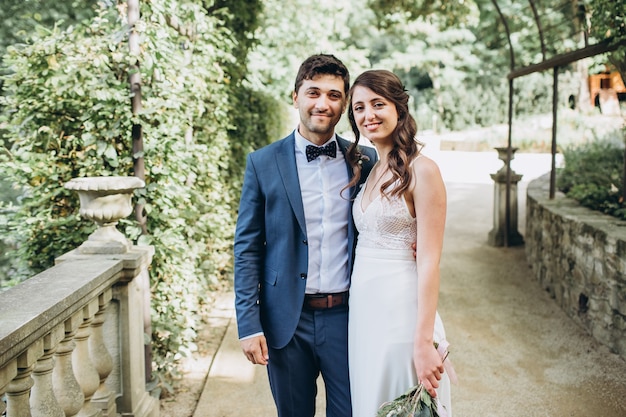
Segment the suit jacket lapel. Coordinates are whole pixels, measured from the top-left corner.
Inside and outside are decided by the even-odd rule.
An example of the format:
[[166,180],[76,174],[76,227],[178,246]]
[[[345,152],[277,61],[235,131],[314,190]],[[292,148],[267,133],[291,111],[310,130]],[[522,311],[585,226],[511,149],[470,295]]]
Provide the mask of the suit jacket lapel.
[[[356,228],[354,227],[352,211],[352,201],[351,202],[348,217],[348,261],[351,269],[353,264],[354,250],[356,242]],[[338,144],[340,149],[343,154],[345,160],[345,154],[348,147],[350,146],[351,142],[338,136],[337,135]],[[353,186],[347,190],[349,192],[348,196],[351,200],[356,196],[357,186]],[[351,165],[346,161],[346,166],[348,174],[348,180],[352,179],[353,173]]]
[[[344,159],[346,163],[346,167],[348,175],[348,182],[352,179],[353,174],[353,170],[351,166],[348,162],[346,158],[346,152],[348,148],[351,144],[351,142],[341,137],[337,136],[337,139],[339,148],[344,155]],[[359,189],[355,186],[353,186],[347,190],[349,193],[349,198],[352,199],[356,196],[356,191]]]
[[281,145],[276,155],[276,160],[281,179],[283,183],[294,214],[302,231],[306,236],[306,226],[302,198],[295,157],[295,138],[293,133],[282,141]]

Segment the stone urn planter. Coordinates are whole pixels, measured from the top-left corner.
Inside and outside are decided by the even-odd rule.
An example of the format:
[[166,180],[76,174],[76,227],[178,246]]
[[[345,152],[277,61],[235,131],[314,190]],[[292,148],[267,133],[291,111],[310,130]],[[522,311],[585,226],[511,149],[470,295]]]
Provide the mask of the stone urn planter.
[[119,220],[128,216],[132,213],[133,208],[131,200],[134,190],[145,186],[144,181],[136,177],[129,177],[111,176],[109,177],[88,177],[74,178],[65,184],[65,188],[77,192],[80,200],[80,216],[93,221],[99,226],[78,249],[79,253],[92,254],[117,254],[126,253],[133,244],[115,227]]

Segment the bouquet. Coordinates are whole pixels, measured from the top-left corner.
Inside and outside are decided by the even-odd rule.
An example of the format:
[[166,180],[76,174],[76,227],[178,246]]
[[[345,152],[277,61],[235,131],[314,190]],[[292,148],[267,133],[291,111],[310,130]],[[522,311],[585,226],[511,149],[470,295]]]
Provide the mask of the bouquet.
[[405,393],[394,400],[383,404],[378,411],[377,417],[446,417],[445,410],[440,410],[436,399],[431,397],[429,393],[424,388],[421,383],[410,389]]
[[[423,385],[421,383],[411,388],[406,392],[392,401],[382,404],[378,410],[377,417],[447,417],[447,413],[444,407],[424,389]],[[445,340],[440,343],[435,343],[435,347],[441,356],[444,363],[444,367],[451,381],[455,383],[457,380],[455,371],[450,362],[445,362],[448,355],[448,344]]]

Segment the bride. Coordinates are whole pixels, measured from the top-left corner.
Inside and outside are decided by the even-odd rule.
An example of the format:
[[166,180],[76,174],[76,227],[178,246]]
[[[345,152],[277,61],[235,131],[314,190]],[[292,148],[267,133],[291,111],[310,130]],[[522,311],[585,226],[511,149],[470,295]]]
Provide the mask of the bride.
[[[446,211],[446,191],[439,169],[435,162],[420,153],[419,143],[415,140],[417,126],[408,109],[409,97],[398,77],[386,70],[373,70],[362,73],[355,81],[350,92],[349,117],[356,140],[347,155],[357,173],[349,185],[358,182],[359,168],[358,141],[361,135],[367,137],[375,146],[380,158],[354,201],[353,217],[359,233],[350,291],[349,332],[349,361],[353,415],[360,417],[375,417],[381,404],[394,399],[419,383],[445,408],[441,414],[451,417],[450,380],[435,344],[447,345],[443,324],[437,312],[440,276],[439,266],[442,250]],[[416,258],[411,247],[416,242]]]

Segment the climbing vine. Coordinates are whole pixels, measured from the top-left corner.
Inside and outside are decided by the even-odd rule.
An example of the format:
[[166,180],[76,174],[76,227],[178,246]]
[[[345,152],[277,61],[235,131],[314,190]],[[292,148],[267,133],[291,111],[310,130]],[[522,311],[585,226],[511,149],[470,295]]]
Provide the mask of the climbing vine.
[[[147,215],[147,234],[142,234],[138,224],[130,217],[117,226],[138,245],[154,245],[155,255],[150,270],[152,301],[152,337],[154,371],[163,387],[171,389],[181,357],[193,350],[201,305],[211,298],[211,291],[230,279],[232,241],[238,194],[244,164],[243,155],[249,146],[239,146],[242,152],[233,152],[233,134],[257,131],[255,142],[264,144],[278,120],[274,116],[265,121],[253,115],[273,106],[273,100],[241,88],[243,70],[237,60],[245,51],[237,48],[242,33],[254,27],[231,29],[233,11],[223,5],[191,0],[154,0],[142,3],[141,18],[134,28],[140,34],[141,55],[129,55],[127,15],[124,1],[113,7],[101,6],[95,18],[62,30],[37,30],[27,44],[10,46],[4,59],[3,93],[0,104],[6,117],[4,147],[0,156],[0,174],[19,190],[18,204],[5,205],[0,212],[0,228],[15,243],[10,274],[18,281],[51,266],[57,256],[77,247],[95,227],[78,216],[78,198],[62,186],[73,177],[108,175],[133,175],[131,130],[134,123],[142,126],[147,187],[136,192],[135,200],[143,204]],[[142,80],[142,111],[133,116],[130,105],[129,72],[138,69]],[[244,100],[254,100],[255,108],[232,109]],[[236,126],[253,120],[256,126]],[[234,90],[241,90],[234,100]]]

